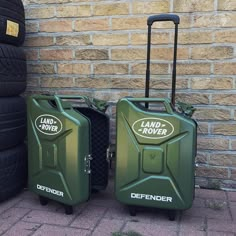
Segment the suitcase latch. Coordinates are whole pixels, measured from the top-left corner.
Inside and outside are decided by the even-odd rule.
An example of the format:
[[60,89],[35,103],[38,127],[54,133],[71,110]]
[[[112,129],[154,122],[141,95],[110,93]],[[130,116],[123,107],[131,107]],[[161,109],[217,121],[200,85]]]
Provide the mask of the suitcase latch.
[[92,159],[93,159],[91,154],[90,154],[86,156],[85,157],[84,159],[85,163],[85,167],[84,172],[88,174],[91,174],[91,163]]

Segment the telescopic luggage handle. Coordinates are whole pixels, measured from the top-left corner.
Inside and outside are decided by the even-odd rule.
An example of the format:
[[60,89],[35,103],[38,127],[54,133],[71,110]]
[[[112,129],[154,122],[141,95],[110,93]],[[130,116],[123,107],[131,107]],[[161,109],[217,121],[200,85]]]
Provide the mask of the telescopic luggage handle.
[[163,14],[159,15],[154,15],[149,17],[148,19],[148,23],[146,24],[151,25],[155,22],[158,21],[173,21],[175,25],[176,24],[180,24],[179,23],[180,20],[178,15],[172,14]]
[[152,25],[154,22],[167,21],[172,21],[175,25],[174,47],[173,67],[172,74],[172,83],[171,102],[174,108],[175,104],[175,99],[176,79],[176,69],[177,49],[178,29],[178,25],[180,20],[178,15],[172,14],[162,14],[160,15],[155,15],[151,16],[147,19],[148,31],[147,53],[147,59],[146,78],[145,97],[149,97],[150,74],[150,63],[151,43],[151,29]]

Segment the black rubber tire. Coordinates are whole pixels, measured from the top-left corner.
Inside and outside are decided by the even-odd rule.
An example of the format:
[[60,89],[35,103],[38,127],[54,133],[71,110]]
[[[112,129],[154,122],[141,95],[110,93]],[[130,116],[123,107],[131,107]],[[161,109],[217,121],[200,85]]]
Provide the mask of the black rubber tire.
[[26,121],[27,117],[26,110],[26,104],[24,98],[20,97],[14,97],[10,98],[0,98],[0,150],[1,150],[13,147],[23,142],[26,136],[27,128],[26,129],[27,124]]
[[0,202],[1,202],[15,196],[18,193],[26,186],[27,174],[27,150],[26,145],[22,144],[10,149],[8,149],[0,152]]
[[[25,15],[24,8],[23,4],[21,0],[1,0],[0,3],[0,36],[1,34],[0,41],[2,43],[11,44],[17,46],[19,46],[23,44],[25,39]],[[12,30],[8,30],[10,26],[12,23],[16,28]]]
[[20,48],[15,47],[15,46],[0,44],[0,95],[1,97],[12,96],[16,96],[24,92],[26,88],[27,69],[26,58],[24,51]]

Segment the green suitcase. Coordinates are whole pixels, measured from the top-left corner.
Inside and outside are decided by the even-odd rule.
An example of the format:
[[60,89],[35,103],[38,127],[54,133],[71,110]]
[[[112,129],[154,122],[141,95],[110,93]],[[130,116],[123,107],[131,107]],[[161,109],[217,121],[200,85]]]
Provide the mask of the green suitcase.
[[[91,158],[90,141],[90,122],[85,116],[74,110],[70,103],[62,101],[58,96],[35,95],[28,97],[27,105],[28,109],[28,183],[29,189],[39,195],[41,204],[46,205],[49,199],[64,203],[66,214],[72,214],[73,210],[72,206],[82,202],[87,201],[90,195],[90,162]],[[75,99],[81,99],[81,97],[75,97]]]
[[[136,215],[136,206],[150,207],[168,209],[170,220],[174,220],[176,211],[190,208],[194,198],[194,194],[195,180],[194,182],[197,133],[197,125],[195,121],[183,114],[178,113],[175,109],[176,60],[177,54],[177,38],[179,19],[178,15],[168,14],[150,16],[148,19],[148,34],[147,67],[145,98],[124,98],[120,100],[117,105],[117,132],[116,155],[115,194],[117,199],[122,203],[127,204],[130,208],[130,215]],[[173,21],[175,25],[175,34],[174,55],[172,81],[172,99],[163,99],[149,98],[150,62],[151,27],[154,21]]]

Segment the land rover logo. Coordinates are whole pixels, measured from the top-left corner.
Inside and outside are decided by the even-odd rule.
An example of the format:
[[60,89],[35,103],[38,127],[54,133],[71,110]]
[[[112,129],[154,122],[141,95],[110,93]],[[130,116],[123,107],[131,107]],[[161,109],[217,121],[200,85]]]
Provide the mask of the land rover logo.
[[153,139],[158,139],[165,138],[171,135],[174,131],[174,126],[169,122],[163,119],[157,118],[145,118],[137,120],[133,123],[132,128],[135,134],[144,138]]
[[49,135],[55,135],[59,133],[62,129],[62,122],[56,117],[48,114],[44,114],[37,117],[35,121],[35,125],[38,130],[39,131],[44,134]]

